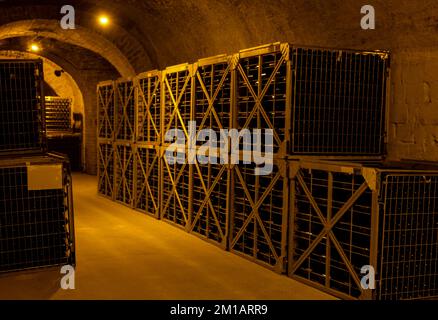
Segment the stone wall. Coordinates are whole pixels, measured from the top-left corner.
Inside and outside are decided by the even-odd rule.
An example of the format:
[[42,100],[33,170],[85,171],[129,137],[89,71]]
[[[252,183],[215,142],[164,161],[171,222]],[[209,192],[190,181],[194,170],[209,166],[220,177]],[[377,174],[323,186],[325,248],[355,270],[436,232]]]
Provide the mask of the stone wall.
[[393,55],[392,76],[392,92],[389,122],[389,156],[396,159],[405,158],[438,161],[438,49],[423,49],[397,52]]

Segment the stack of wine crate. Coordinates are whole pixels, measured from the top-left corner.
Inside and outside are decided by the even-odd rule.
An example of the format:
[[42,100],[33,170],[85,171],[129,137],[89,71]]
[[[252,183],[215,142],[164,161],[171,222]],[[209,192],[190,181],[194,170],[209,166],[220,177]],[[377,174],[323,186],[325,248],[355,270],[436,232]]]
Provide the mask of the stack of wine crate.
[[45,96],[45,109],[46,129],[48,133],[68,133],[72,131],[71,118],[71,109],[72,99],[53,96]]
[[45,117],[46,121],[47,143],[48,150],[64,154],[68,156],[72,171],[82,171],[82,131],[80,127],[75,129],[71,119],[75,117],[72,114],[72,99],[63,97],[53,96],[45,96]]
[[[133,178],[131,206],[181,228],[223,248],[274,270],[343,298],[372,299],[411,299],[430,298],[438,295],[437,214],[437,186],[435,181],[438,171],[429,165],[414,163],[388,163],[385,159],[390,66],[389,53],[384,51],[345,50],[296,46],[286,43],[276,43],[240,51],[236,54],[217,56],[140,75],[133,80],[136,93],[134,104],[134,137],[130,144],[135,153]],[[128,180],[126,172],[115,154],[116,139],[106,140],[101,137],[99,191],[117,201],[107,190],[117,190],[117,181]],[[215,138],[192,135],[193,122],[197,133],[200,129],[248,131],[252,136],[238,140],[240,163],[230,163],[234,151],[232,143],[224,150],[209,148],[209,161],[200,161],[206,153],[205,142]],[[111,96],[117,82],[112,82],[112,91],[105,82],[98,89],[99,97],[108,97],[112,101],[99,100],[100,132],[119,123],[108,115],[117,114],[117,96]],[[252,156],[255,150],[266,160],[262,163]],[[365,275],[374,275],[375,281],[363,281]],[[262,136],[265,132],[271,132],[272,140]],[[167,156],[174,154],[181,161],[175,161]],[[255,135],[261,129],[262,138]]]
[[42,60],[0,60],[0,273],[35,268],[75,263],[74,232],[71,179],[68,159],[60,155],[47,153],[44,97],[42,89],[43,77]]

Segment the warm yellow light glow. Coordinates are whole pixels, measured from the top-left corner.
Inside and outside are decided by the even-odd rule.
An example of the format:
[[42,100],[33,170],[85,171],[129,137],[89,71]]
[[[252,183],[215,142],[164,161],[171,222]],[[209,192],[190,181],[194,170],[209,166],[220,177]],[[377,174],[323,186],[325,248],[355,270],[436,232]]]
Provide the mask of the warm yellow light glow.
[[41,50],[38,44],[34,43],[33,42],[30,46],[30,51],[37,52],[39,52]]
[[98,20],[100,25],[105,26],[109,24],[109,18],[107,16],[103,15],[102,15],[100,16],[99,16]]

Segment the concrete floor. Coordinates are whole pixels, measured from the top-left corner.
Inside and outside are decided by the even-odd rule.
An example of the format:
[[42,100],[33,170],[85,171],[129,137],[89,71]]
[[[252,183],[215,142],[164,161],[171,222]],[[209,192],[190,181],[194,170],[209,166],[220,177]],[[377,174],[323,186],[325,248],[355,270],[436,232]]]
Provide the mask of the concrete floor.
[[67,291],[60,289],[60,277],[59,268],[49,270],[0,275],[0,299],[334,299],[333,297],[281,275],[276,274],[258,265],[223,250],[179,229],[101,197],[96,194],[96,177],[78,174],[74,178],[74,198],[77,252],[76,289]]

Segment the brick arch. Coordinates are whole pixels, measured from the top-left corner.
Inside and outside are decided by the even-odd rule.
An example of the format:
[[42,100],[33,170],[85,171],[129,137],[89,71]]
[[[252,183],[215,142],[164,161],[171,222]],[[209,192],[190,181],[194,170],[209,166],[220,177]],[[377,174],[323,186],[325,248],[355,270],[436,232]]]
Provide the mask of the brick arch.
[[[6,58],[15,59],[42,59],[43,61],[44,80],[53,90],[59,97],[69,97],[73,98],[73,112],[78,112],[84,114],[84,103],[81,89],[74,78],[61,66],[52,60],[40,55],[27,52],[23,52],[12,50],[5,51],[0,51],[0,59]],[[66,71],[59,78],[54,75],[54,70],[62,70]]]
[[135,71],[131,64],[124,54],[110,41],[92,30],[77,26],[76,30],[62,30],[59,25],[59,21],[55,20],[35,19],[37,20],[24,20],[8,23],[0,26],[0,40],[5,39],[19,37],[38,37],[55,39],[59,41],[78,46],[87,49],[100,55],[113,65],[120,74],[124,77],[129,77],[135,75]]
[[[14,50],[0,50],[0,59],[43,59],[43,64],[44,80],[53,90],[58,96],[72,98],[72,112],[81,113],[85,119],[84,100],[82,92],[76,80],[65,70],[61,77],[57,77],[53,74],[55,70],[66,69],[54,61],[43,56],[27,52],[23,52]],[[83,163],[85,160],[86,137],[83,137],[82,155]]]

